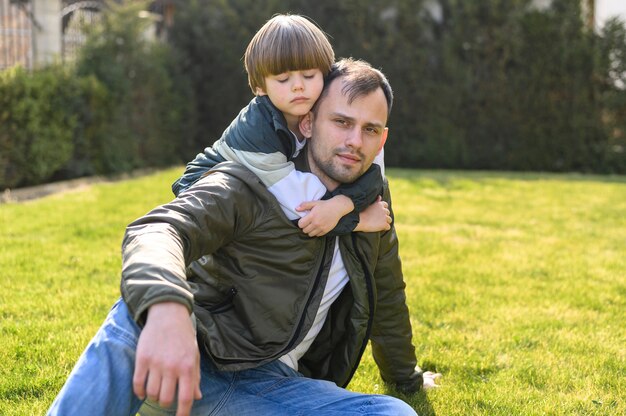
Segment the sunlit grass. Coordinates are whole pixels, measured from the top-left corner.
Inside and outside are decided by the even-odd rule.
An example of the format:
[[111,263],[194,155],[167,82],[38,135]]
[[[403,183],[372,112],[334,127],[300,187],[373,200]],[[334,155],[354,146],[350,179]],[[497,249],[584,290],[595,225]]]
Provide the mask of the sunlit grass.
[[[566,175],[387,170],[390,178],[418,362],[423,368],[444,373],[441,389],[405,398],[423,415],[626,415],[626,323],[626,177]],[[0,415],[42,415],[60,388],[76,360],[119,294],[120,244],[125,225],[171,197],[169,185],[181,168],[123,182],[102,184],[25,203],[0,205],[0,339]],[[368,352],[350,387],[358,391],[388,393]]]
[[[623,391],[626,386],[626,328],[623,317],[626,304],[626,183],[624,178],[563,175],[398,171],[390,171],[400,241],[419,363],[423,368],[443,372],[442,389],[410,399],[421,414],[462,415],[518,415],[625,414],[626,410]],[[366,390],[375,371],[359,372],[353,389]]]

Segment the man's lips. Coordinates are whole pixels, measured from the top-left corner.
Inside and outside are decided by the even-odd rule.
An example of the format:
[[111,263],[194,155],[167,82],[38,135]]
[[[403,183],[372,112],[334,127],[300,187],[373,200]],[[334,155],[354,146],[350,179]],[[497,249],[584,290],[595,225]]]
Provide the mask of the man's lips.
[[356,155],[349,153],[338,153],[337,155],[342,162],[349,164],[354,164],[359,163],[361,159]]

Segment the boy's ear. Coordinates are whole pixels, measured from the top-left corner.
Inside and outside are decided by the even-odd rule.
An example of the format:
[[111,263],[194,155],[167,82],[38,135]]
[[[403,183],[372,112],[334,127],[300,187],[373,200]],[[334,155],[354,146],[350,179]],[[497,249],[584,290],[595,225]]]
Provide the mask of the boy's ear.
[[311,138],[312,134],[312,123],[313,115],[311,111],[304,116],[300,119],[299,125],[300,131],[304,137],[308,139]]
[[378,150],[380,151],[383,147],[386,142],[388,135],[389,130],[388,127],[385,127],[383,132],[380,146]]
[[256,95],[258,96],[262,96],[267,95],[265,91],[260,87],[256,87]]

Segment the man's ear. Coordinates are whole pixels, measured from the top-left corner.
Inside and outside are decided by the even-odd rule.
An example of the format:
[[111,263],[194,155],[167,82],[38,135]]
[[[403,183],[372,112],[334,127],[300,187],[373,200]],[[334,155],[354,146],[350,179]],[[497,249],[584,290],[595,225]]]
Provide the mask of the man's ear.
[[300,131],[304,137],[308,139],[311,138],[312,134],[312,129],[313,115],[311,111],[304,116],[300,119],[299,125]]
[[386,142],[388,135],[389,130],[388,127],[385,127],[382,135],[381,142],[380,146],[378,150],[380,152]]

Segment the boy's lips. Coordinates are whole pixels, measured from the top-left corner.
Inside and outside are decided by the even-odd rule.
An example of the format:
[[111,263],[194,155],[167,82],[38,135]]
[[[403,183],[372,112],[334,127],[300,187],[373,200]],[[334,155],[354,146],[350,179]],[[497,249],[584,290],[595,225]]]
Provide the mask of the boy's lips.
[[291,100],[291,103],[298,103],[307,102],[309,101],[308,97],[300,96],[299,97],[295,97],[295,98]]

